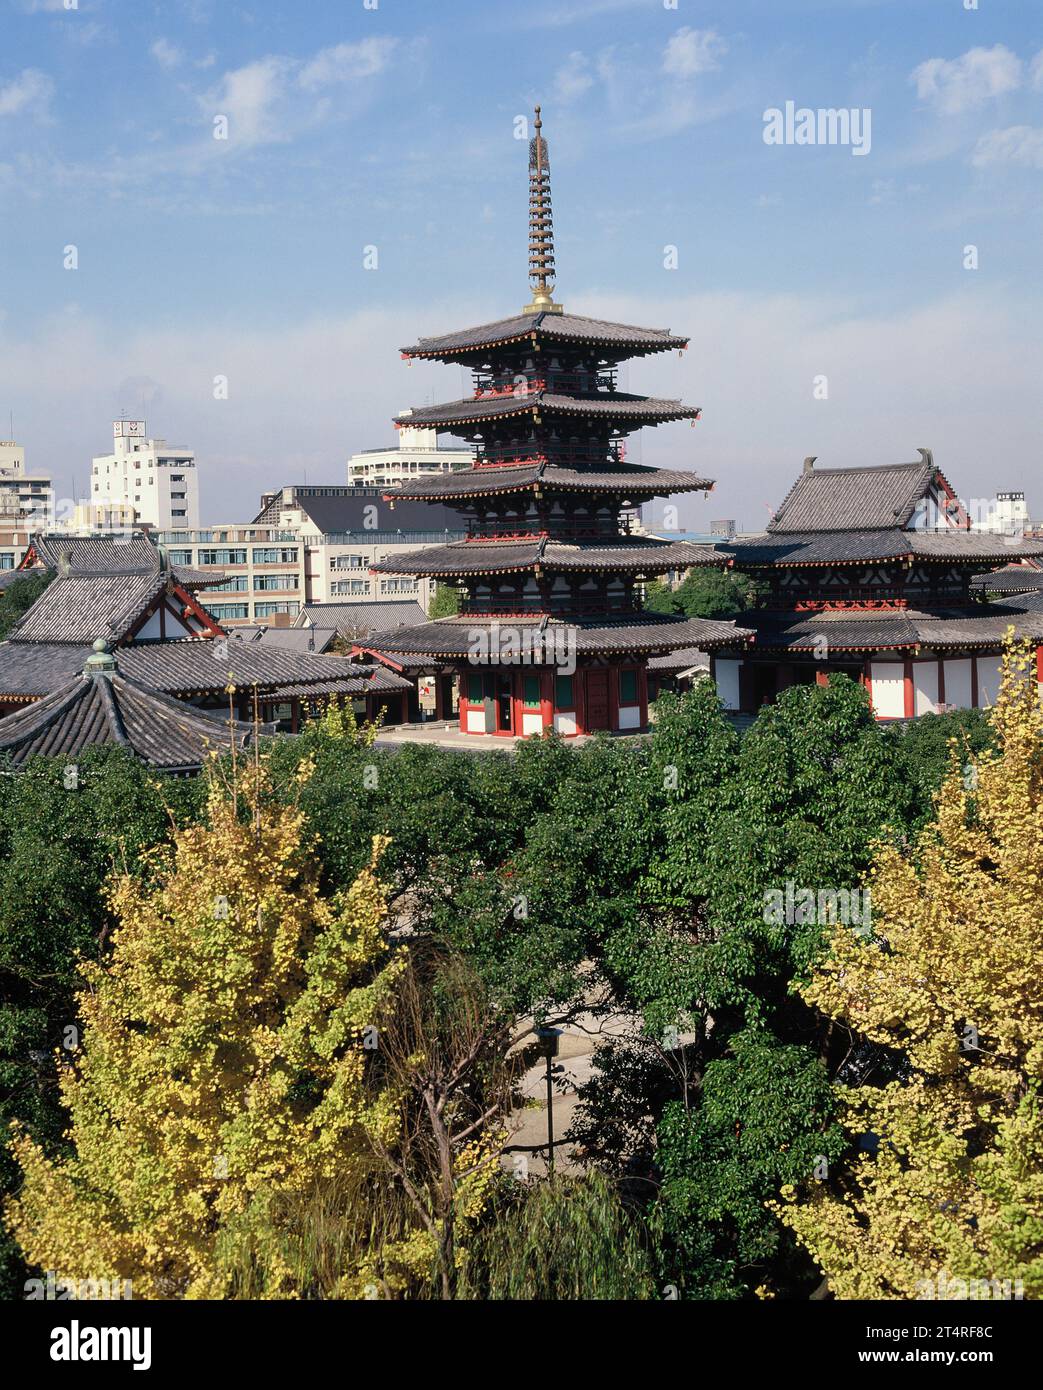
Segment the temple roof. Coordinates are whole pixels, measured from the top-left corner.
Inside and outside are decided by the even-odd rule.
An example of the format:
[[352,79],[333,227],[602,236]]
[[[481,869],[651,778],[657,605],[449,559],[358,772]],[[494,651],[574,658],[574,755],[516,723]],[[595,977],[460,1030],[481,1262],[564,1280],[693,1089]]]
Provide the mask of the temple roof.
[[586,540],[570,544],[550,538],[516,540],[476,539],[391,556],[370,566],[372,572],[403,574],[454,576],[527,572],[539,567],[551,571],[660,573],[700,565],[719,565],[728,561],[728,553],[707,546],[642,538],[619,537],[608,541]]
[[535,337],[538,342],[607,348],[611,350],[624,349],[626,357],[687,347],[687,338],[672,334],[669,330],[631,326],[573,314],[541,312],[527,313],[450,333],[421,339],[416,344],[401,349],[403,356],[470,362],[479,350],[507,345]]
[[166,771],[181,772],[197,770],[209,754],[243,747],[253,737],[253,726],[218,715],[209,714],[142,685],[110,668],[83,671],[42,699],[0,719],[0,757],[21,768],[33,756],[75,757],[88,747],[108,744],[123,746],[143,762]]
[[1032,557],[1043,554],[1043,541],[1016,540],[998,534],[951,528],[940,530],[906,530],[893,526],[887,528],[860,531],[842,530],[819,530],[804,532],[777,531],[754,537],[728,541],[738,567],[772,566],[777,567],[819,566],[913,559],[927,562],[996,565],[1014,556]]
[[468,398],[438,405],[416,407],[394,418],[401,425],[452,430],[452,426],[479,424],[486,421],[524,416],[562,415],[581,418],[600,418],[610,422],[660,423],[684,419],[698,419],[702,407],[689,407],[676,400],[652,398],[616,392],[582,397],[537,390],[522,396],[508,395],[497,397]]
[[1043,591],[1043,569],[1021,564],[1012,564],[1005,567],[972,577],[971,582],[971,590],[976,593],[1019,594],[1029,594]]
[[[159,549],[148,537],[139,533],[113,536],[68,536],[37,533],[31,537],[30,550],[41,565],[63,576],[80,577],[160,573],[164,568],[164,558]],[[195,588],[221,582],[223,574],[174,565],[170,569],[177,581],[187,588]]]
[[58,575],[12,630],[9,640],[20,643],[53,642],[84,643],[100,635],[113,640],[123,637],[134,622],[164,590],[171,576],[152,570],[147,572],[116,573],[102,572],[72,576]]
[[756,632],[753,654],[769,651],[817,652],[827,642],[831,657],[840,651],[909,650],[920,647],[937,648],[999,648],[1012,624],[1017,635],[1043,641],[1043,608],[1033,608],[1030,601],[1008,599],[999,602],[959,608],[873,610],[863,613],[840,610],[811,613],[785,614],[764,610],[743,614],[743,622]]
[[929,457],[915,463],[839,469],[822,469],[806,466],[776,512],[767,529],[773,535],[817,531],[845,531],[872,530],[905,526],[938,472]]
[[625,497],[642,494],[651,497],[686,491],[711,490],[714,482],[682,470],[665,470],[639,465],[613,464],[602,471],[569,469],[546,463],[534,463],[518,466],[485,466],[412,480],[385,494],[390,502],[402,498],[436,498],[459,499],[534,489],[538,486],[545,490],[616,492]]
[[[348,658],[295,651],[265,643],[193,639],[147,642],[120,647],[113,653],[119,674],[163,692],[181,696],[219,694],[232,684],[242,691],[256,690],[267,698],[276,698],[272,693],[290,686],[310,686],[320,693],[323,684],[351,681],[353,694],[364,694],[376,668],[353,663]],[[66,643],[21,643],[10,641],[0,642],[0,698],[31,699],[51,692],[82,669],[91,647]]]
[[750,631],[731,623],[654,614],[628,613],[615,619],[603,615],[564,619],[518,616],[500,619],[464,613],[393,633],[394,655],[407,657],[421,655],[448,659],[473,656],[476,633],[495,631],[520,633],[523,640],[536,644],[541,637],[549,645],[557,635],[571,644],[578,655],[667,652],[678,648],[697,647],[704,651],[744,645]]

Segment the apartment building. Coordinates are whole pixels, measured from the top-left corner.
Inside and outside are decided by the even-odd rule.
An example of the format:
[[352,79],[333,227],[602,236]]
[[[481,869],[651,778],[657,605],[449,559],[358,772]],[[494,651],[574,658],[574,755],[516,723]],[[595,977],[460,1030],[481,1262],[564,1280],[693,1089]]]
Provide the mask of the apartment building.
[[192,530],[167,530],[159,533],[159,543],[166,547],[170,563],[224,575],[222,582],[200,592],[200,600],[218,622],[228,627],[257,622],[273,627],[291,627],[306,598],[304,546],[298,533],[290,528],[232,524]]
[[397,442],[394,446],[360,451],[350,456],[347,467],[348,483],[353,486],[378,488],[396,485],[422,476],[449,472],[455,469],[470,467],[474,459],[469,447],[439,448],[436,429],[403,426],[399,429]]
[[412,598],[428,609],[436,584],[428,578],[369,574],[370,567],[377,561],[424,546],[437,545],[465,538],[465,525],[459,514],[450,508],[412,501],[386,502],[381,488],[297,485],[263,495],[261,511],[254,522],[292,531],[299,537],[304,549],[307,602],[314,603],[381,601]]
[[194,452],[190,449],[168,445],[164,439],[147,438],[147,422],[143,420],[113,421],[113,452],[92,458],[90,503],[120,507],[133,506],[138,521],[159,531],[178,529],[193,531],[199,528],[198,480]]
[[43,474],[31,474],[26,471],[24,446],[13,440],[0,440],[0,523],[15,526],[20,522],[32,523],[39,529],[45,529],[53,522],[54,496],[51,478]]

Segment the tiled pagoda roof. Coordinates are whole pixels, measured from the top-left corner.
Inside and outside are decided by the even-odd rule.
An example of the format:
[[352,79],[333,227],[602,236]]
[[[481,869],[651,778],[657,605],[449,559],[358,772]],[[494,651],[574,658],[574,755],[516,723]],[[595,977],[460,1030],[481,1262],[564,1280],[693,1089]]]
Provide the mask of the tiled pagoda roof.
[[416,575],[453,576],[531,572],[538,566],[546,571],[577,572],[659,573],[701,565],[720,565],[728,555],[707,545],[621,537],[606,541],[589,540],[570,544],[551,538],[515,540],[478,539],[391,556],[370,566],[373,572]]
[[502,347],[532,339],[550,346],[561,344],[602,348],[609,355],[634,356],[686,347],[688,339],[665,330],[626,325],[573,314],[541,312],[523,314],[451,333],[420,339],[416,344],[401,349],[403,356],[470,362],[484,349]]
[[411,480],[384,494],[391,501],[400,498],[460,499],[504,494],[541,488],[546,491],[617,492],[621,497],[662,496],[688,491],[710,491],[713,481],[682,470],[666,470],[637,465],[615,464],[588,471],[561,467],[546,462],[516,466],[485,466]]
[[397,424],[454,431],[452,427],[478,425],[488,421],[524,416],[541,417],[558,415],[575,418],[653,424],[685,419],[698,419],[702,407],[689,407],[676,400],[652,398],[616,392],[587,396],[576,396],[546,391],[536,391],[524,394],[470,398],[436,405],[416,407],[394,418]]

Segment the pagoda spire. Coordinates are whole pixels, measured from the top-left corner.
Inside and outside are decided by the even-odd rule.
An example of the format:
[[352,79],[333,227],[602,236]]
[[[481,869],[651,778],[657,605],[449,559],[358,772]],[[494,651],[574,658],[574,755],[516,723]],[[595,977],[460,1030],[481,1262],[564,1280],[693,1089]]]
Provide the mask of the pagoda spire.
[[535,109],[534,135],[529,144],[529,272],[532,300],[521,312],[526,313],[548,312],[561,314],[564,309],[552,299],[555,275],[549,156],[546,142],[542,136],[541,106],[537,105]]

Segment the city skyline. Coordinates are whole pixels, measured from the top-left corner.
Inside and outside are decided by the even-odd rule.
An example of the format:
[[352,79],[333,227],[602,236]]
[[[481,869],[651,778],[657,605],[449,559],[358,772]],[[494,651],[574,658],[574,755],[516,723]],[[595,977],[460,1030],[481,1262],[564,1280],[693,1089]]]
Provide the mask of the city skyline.
[[[769,519],[802,456],[816,453],[823,466],[904,462],[926,445],[960,492],[1031,487],[1041,450],[1032,359],[1038,355],[1039,172],[1043,162],[1043,25],[1031,17],[936,5],[806,3],[777,15],[769,5],[612,0],[501,11],[459,0],[457,26],[416,3],[316,4],[299,17],[265,5],[228,14],[204,3],[153,7],[32,0],[6,5],[7,57],[0,64],[0,178],[10,214],[0,231],[0,419],[10,411],[30,468],[85,496],[90,465],[119,414],[148,419],[150,433],[196,450],[204,521],[229,520],[266,489],[303,480],[342,483],[349,454],[393,442],[395,412],[459,394],[453,368],[402,365],[397,348],[425,334],[508,315],[525,303],[525,148],[515,124],[541,100],[553,162],[560,299],[571,310],[690,334],[689,352],[656,365],[655,390],[704,407],[699,426],[667,425],[641,439],[640,461],[716,477],[717,491],[684,512],[693,530],[725,515],[754,530]],[[868,149],[766,144],[766,112],[788,106],[872,113]],[[625,386],[652,389],[650,367],[636,363]],[[509,45],[525,57],[505,84],[501,58]],[[212,138],[219,117],[227,118],[228,140]]]

